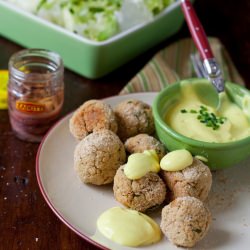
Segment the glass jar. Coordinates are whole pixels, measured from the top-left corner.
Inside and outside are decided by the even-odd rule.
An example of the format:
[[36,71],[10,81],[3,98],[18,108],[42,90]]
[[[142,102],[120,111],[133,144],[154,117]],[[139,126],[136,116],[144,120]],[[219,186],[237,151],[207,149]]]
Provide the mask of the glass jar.
[[63,79],[64,69],[62,60],[58,54],[47,50],[39,49],[26,49],[15,54],[10,58],[9,65],[8,101],[8,105],[10,121],[13,130],[17,137],[23,140],[34,142],[40,142],[43,136],[55,121],[61,111],[64,99],[64,83]]

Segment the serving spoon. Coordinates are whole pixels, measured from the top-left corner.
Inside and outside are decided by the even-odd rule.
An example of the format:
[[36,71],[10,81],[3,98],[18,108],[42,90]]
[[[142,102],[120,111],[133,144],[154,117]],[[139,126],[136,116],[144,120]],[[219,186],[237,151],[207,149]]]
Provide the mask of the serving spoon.
[[204,70],[206,73],[206,77],[212,84],[206,84],[197,82],[194,87],[198,95],[204,99],[207,104],[217,109],[220,107],[220,102],[219,93],[224,91],[224,80],[219,65],[216,60],[214,56],[210,46],[206,35],[202,25],[190,1],[191,0],[181,0],[181,7],[192,37],[196,47],[199,52],[203,65]]

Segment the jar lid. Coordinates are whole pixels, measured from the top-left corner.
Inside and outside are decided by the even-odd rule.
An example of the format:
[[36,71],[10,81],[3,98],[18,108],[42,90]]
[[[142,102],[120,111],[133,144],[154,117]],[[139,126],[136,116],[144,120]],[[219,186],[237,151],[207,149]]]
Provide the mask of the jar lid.
[[0,110],[6,109],[8,108],[7,103],[7,91],[8,75],[8,70],[0,70]]

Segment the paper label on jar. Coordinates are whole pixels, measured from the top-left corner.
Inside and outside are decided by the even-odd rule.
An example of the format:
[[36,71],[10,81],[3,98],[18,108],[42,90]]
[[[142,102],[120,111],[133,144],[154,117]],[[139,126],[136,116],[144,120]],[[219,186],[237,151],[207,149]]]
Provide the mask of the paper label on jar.
[[7,109],[7,91],[8,75],[8,71],[6,70],[0,70],[0,110],[3,109]]
[[21,101],[16,101],[16,109],[22,112],[27,113],[33,113],[33,114],[37,113],[41,113],[45,112],[45,105],[36,103]]

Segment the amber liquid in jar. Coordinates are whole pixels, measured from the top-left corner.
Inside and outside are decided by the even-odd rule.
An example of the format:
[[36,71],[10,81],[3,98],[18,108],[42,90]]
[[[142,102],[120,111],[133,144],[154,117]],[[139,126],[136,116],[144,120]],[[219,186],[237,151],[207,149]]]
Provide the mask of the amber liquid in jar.
[[17,137],[23,140],[34,142],[40,142],[47,131],[53,124],[58,117],[62,108],[64,97],[63,64],[60,56],[53,52],[39,49],[29,49],[18,52],[11,57],[9,64],[8,104],[9,108],[9,115],[12,128]]

